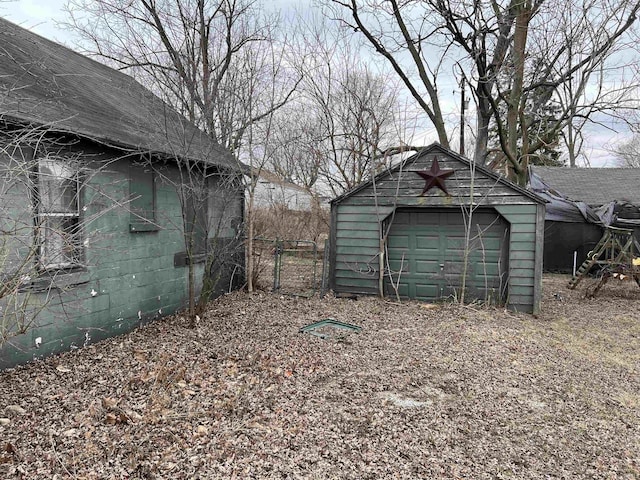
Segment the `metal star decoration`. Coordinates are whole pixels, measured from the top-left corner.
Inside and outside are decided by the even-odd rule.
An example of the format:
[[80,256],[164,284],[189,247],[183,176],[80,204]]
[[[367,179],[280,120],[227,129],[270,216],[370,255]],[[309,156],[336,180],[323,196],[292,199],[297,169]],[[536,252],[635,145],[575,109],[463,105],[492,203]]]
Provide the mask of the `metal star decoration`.
[[444,180],[453,174],[454,170],[441,170],[439,164],[437,157],[435,157],[432,163],[430,170],[420,171],[416,171],[417,174],[424,178],[426,182],[423,190],[420,195],[423,195],[433,187],[437,187],[446,194],[449,195],[445,185]]

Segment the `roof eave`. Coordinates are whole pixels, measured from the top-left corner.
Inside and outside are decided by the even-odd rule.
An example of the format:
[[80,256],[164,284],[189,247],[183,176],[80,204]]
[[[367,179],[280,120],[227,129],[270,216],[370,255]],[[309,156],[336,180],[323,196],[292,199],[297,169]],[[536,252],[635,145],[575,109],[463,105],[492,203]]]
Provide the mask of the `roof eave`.
[[46,128],[50,134],[65,135],[72,135],[107,147],[132,153],[148,153],[155,156],[177,159],[187,159],[191,161],[207,163],[217,167],[234,170],[238,172],[244,173],[250,168],[240,162],[234,161],[233,156],[222,147],[218,145],[216,153],[228,158],[223,161],[212,161],[194,156],[187,156],[164,150],[144,148],[138,145],[132,145],[110,137],[105,136],[101,137],[88,132],[68,129],[27,116],[20,116],[13,114],[0,112],[0,119],[21,125],[29,125],[35,128]]

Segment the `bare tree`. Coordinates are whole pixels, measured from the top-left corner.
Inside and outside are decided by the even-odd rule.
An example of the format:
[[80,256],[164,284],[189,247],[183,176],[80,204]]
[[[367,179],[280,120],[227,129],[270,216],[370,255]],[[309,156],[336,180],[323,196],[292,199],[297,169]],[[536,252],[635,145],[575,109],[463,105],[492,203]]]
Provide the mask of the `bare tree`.
[[611,150],[611,152],[616,156],[617,164],[621,167],[640,168],[640,137],[636,134],[632,138]]
[[[584,156],[582,149],[584,142],[583,129],[588,126],[596,126],[604,130],[612,130],[611,123],[615,121],[624,125],[629,123],[629,119],[634,117],[638,99],[637,62],[637,51],[634,31],[632,31],[594,56],[589,55],[594,46],[605,43],[608,36],[609,24],[615,24],[618,15],[624,15],[626,2],[617,2],[599,12],[586,9],[571,8],[561,5],[551,20],[560,20],[562,35],[561,40],[565,45],[565,51],[553,67],[559,76],[563,70],[571,70],[586,58],[588,62],[575,71],[556,91],[550,102],[555,102],[559,111],[566,112],[566,125],[560,133],[565,146],[570,167],[575,167],[580,156]],[[545,32],[540,32],[535,41],[540,50],[539,55],[544,54],[546,39]],[[594,23],[591,17],[597,14],[607,15],[599,25]],[[551,24],[547,26],[551,32],[559,26]],[[584,162],[589,163],[585,157]]]
[[438,78],[442,70],[442,62],[428,62],[425,56],[425,46],[432,46],[431,39],[436,33],[426,16],[418,19],[412,7],[420,8],[415,1],[399,3],[395,0],[389,0],[388,2],[347,0],[332,0],[326,4],[329,8],[328,15],[343,22],[348,28],[362,35],[378,54],[386,59],[420,107],[426,113],[436,130],[439,142],[444,146],[449,147],[449,140],[438,90]]
[[[184,266],[187,270],[187,314],[192,328],[196,326],[198,316],[202,315],[212,297],[242,283],[244,266],[242,241],[243,231],[242,215],[244,198],[243,170],[233,160],[232,156],[214,143],[205,143],[206,150],[202,151],[201,132],[185,129],[184,119],[167,110],[164,116],[155,119],[157,132],[165,131],[168,146],[173,150],[168,158],[144,151],[136,152],[138,158],[133,161],[132,170],[140,169],[153,175],[145,175],[152,183],[172,190],[180,207],[179,216],[172,212],[166,215],[162,212],[153,213],[156,222],[165,230],[172,229],[182,235],[184,250],[174,255],[174,266]],[[198,155],[194,158],[182,153],[198,151]],[[137,213],[134,205],[131,209],[132,214]]]
[[322,137],[320,125],[312,110],[303,101],[295,100],[280,111],[275,120],[277,127],[273,133],[273,142],[268,146],[274,153],[268,167],[285,180],[301,186],[312,191],[320,179],[322,170],[325,160],[322,149],[318,143]]
[[395,78],[386,71],[375,69],[362,59],[352,39],[345,37],[331,24],[324,20],[313,17],[306,22],[297,49],[302,55],[297,63],[302,80],[295,100],[274,117],[278,127],[272,148],[278,151],[275,164],[270,166],[285,178],[309,188],[316,186],[319,190],[338,195],[362,182],[391,161],[390,149],[396,153],[411,149],[401,142],[412,126],[402,115]]
[[[46,252],[41,252],[40,244],[44,235],[57,240],[53,245],[58,245],[57,252],[50,256],[53,262],[58,262],[65,257],[64,251],[69,251],[67,238],[74,237],[71,228],[67,235],[54,229],[45,230],[45,216],[36,215],[37,206],[35,201],[37,192],[34,180],[34,174],[39,171],[33,160],[32,148],[23,148],[31,142],[26,142],[29,135],[15,126],[13,134],[3,134],[0,140],[0,176],[3,180],[0,184],[0,281],[0,346],[4,345],[11,337],[25,333],[34,325],[40,312],[46,305],[46,301],[34,306],[32,302],[28,285],[39,276],[40,269],[48,263]],[[61,197],[60,193],[49,203],[55,205],[57,197]],[[66,172],[66,178],[75,176],[70,172]],[[25,208],[20,206],[25,204],[25,199],[30,199]]]
[[354,187],[389,164],[390,157],[382,154],[384,147],[399,144],[394,135],[393,125],[396,102],[393,92],[388,90],[388,84],[382,76],[377,76],[365,68],[359,69],[355,66],[349,68],[345,67],[332,74],[339,78],[326,78],[334,84],[325,88],[317,83],[318,75],[314,79],[313,97],[316,102],[316,132],[321,135],[311,140],[315,142],[315,154],[320,156],[319,171],[322,179],[335,196]]
[[[625,37],[635,22],[640,1],[580,0],[558,4],[539,0],[511,0],[503,2],[462,2],[458,0],[430,0],[423,2],[412,0],[400,3],[392,0],[383,4],[369,0],[330,0],[329,14],[357,32],[380,54],[387,59],[410,92],[434,124],[441,144],[448,146],[445,117],[440,106],[442,89],[437,88],[445,66],[456,64],[461,67],[475,97],[477,114],[475,162],[484,164],[490,151],[491,124],[501,156],[507,164],[513,179],[524,185],[527,165],[531,156],[550,145],[576,116],[571,107],[576,101],[566,102],[553,119],[547,118],[541,123],[539,113],[551,101],[557,102],[557,91],[575,77],[598,69]],[[583,39],[567,33],[571,19],[557,13],[566,9],[579,12],[582,28],[599,33],[590,37],[587,45],[580,45]],[[573,92],[584,99],[583,91]],[[580,55],[574,54],[579,44]],[[429,103],[419,97],[429,98]]]
[[[286,102],[294,90],[297,79],[292,78],[283,61],[278,61],[274,79],[274,67],[268,63],[273,57],[269,52],[277,49],[280,56],[284,55],[286,39],[276,37],[279,19],[275,16],[268,16],[262,13],[257,0],[219,0],[211,2],[203,0],[157,1],[97,0],[70,0],[67,4],[71,25],[84,41],[86,52],[133,76],[208,133],[217,142],[234,152],[240,148],[248,126],[263,119]],[[275,94],[276,101],[261,102],[255,84],[262,80],[270,83],[264,86]]]
[[287,60],[287,38],[279,35],[279,20],[276,15],[264,15],[257,0],[182,0],[178,1],[70,0],[68,6],[72,25],[88,44],[89,53],[131,74],[206,132],[221,145],[233,152],[237,160],[249,162],[249,200],[246,215],[247,233],[250,251],[252,232],[252,192],[257,180],[254,161],[264,156],[254,154],[256,125],[262,123],[261,131],[270,131],[273,114],[290,100],[301,79],[293,73]]

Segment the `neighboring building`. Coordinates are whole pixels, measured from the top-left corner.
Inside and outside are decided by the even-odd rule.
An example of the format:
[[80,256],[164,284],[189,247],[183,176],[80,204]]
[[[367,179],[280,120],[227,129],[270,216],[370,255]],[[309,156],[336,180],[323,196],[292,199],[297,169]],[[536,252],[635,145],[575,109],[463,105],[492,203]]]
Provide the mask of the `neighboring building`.
[[255,206],[259,208],[283,207],[294,211],[310,211],[313,206],[314,198],[310,190],[285,180],[276,174],[263,168],[264,169],[254,169],[253,174],[257,177],[257,181],[254,196]]
[[[0,18],[0,222],[0,275],[7,283],[15,272],[24,272],[13,296],[0,291],[0,335],[10,339],[0,351],[0,369],[85,344],[131,329],[151,319],[174,312],[187,302],[188,278],[186,238],[193,238],[193,251],[200,254],[207,248],[205,240],[232,248],[240,232],[244,199],[237,165],[231,155],[130,77]],[[232,275],[222,271],[221,286],[225,291],[234,280],[242,282],[242,269],[235,268]],[[204,270],[204,255],[195,255],[197,284]],[[206,191],[196,190],[205,175]],[[195,180],[186,180],[186,165]],[[213,268],[223,268],[221,259]]]
[[545,183],[571,200],[583,202],[592,207],[597,207],[614,201],[630,203],[636,205],[640,205],[640,168],[583,168],[545,167],[533,166],[532,171],[542,178]]
[[599,241],[603,234],[603,226],[608,225],[635,230],[635,238],[640,240],[640,169],[628,168],[574,168],[533,166],[530,171],[530,182],[529,188],[550,201],[547,207],[545,221],[545,239],[544,270],[552,272],[572,273],[574,266],[579,267]]
[[[434,143],[390,170],[332,200],[331,220],[330,287],[337,292],[377,295],[382,281],[386,295],[395,295],[395,289],[389,277],[389,267],[400,297],[431,301],[460,296],[466,255],[466,299],[504,303],[512,310],[538,313],[540,306],[545,201],[488,170],[471,164],[468,160]],[[442,183],[450,195],[437,188],[426,189],[435,171],[437,178],[431,183]],[[388,234],[386,253],[381,251],[381,236]],[[468,214],[472,204],[474,210],[470,224]],[[382,280],[380,264],[381,253],[384,267]],[[464,239],[470,225],[469,243]]]

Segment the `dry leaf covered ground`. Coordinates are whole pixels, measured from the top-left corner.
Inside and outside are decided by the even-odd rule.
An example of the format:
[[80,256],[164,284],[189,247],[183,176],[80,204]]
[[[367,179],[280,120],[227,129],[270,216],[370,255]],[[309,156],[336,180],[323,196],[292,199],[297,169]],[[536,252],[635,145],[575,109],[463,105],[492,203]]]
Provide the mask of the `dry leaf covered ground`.
[[[122,337],[0,374],[0,478],[57,479],[373,478],[640,478],[640,289],[628,284],[608,285],[597,299],[588,301],[564,288],[567,277],[546,277],[544,311],[538,318],[479,307],[437,306],[432,308],[419,303],[390,304],[372,298],[307,300],[269,295],[232,294],[215,302],[195,330],[178,317],[166,319]],[[328,317],[362,326],[362,332],[323,340],[297,331],[300,326]]]

